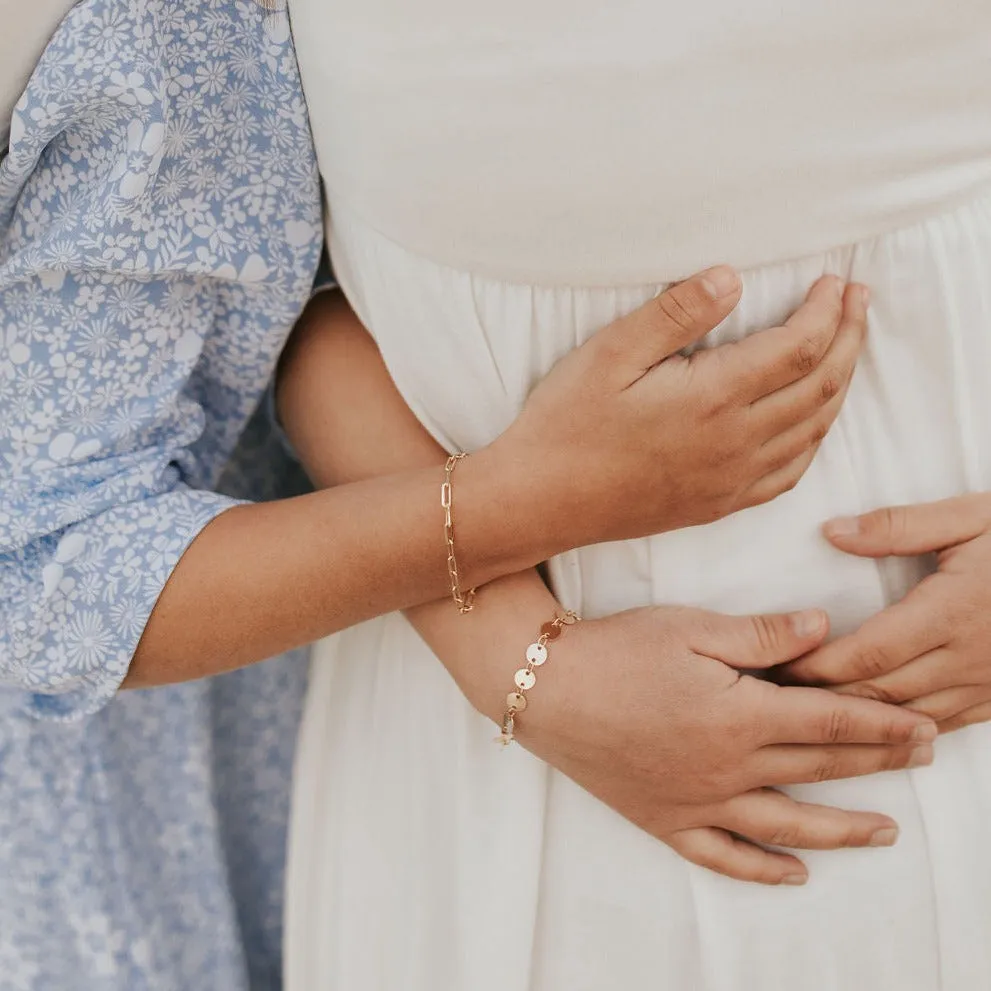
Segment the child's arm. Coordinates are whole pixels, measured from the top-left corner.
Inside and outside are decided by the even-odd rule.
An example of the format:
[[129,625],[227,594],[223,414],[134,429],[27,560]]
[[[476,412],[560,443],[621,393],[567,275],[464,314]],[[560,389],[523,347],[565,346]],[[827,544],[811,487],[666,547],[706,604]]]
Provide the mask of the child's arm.
[[[520,742],[641,827],[696,862],[739,878],[774,883],[805,872],[797,859],[741,842],[740,835],[761,843],[787,833],[795,846],[863,846],[880,830],[891,832],[893,823],[886,817],[803,806],[773,792],[749,791],[774,782],[745,770],[750,727],[789,742],[811,743],[838,718],[857,728],[850,739],[895,743],[906,739],[916,724],[899,712],[900,727],[888,735],[893,709],[833,710],[828,694],[796,695],[738,675],[712,659],[728,651],[734,662],[762,666],[802,653],[825,634],[826,622],[798,634],[787,617],[724,617],[699,611],[654,608],[578,624],[553,645],[551,662],[540,670],[540,685],[514,729]],[[374,343],[341,299],[324,299],[310,307],[283,362],[282,419],[312,477],[320,485],[346,485],[356,479],[443,463],[446,454],[423,429],[393,385]],[[407,616],[479,711],[499,723],[525,648],[560,607],[533,569],[495,581],[481,590],[474,610],[461,616],[449,597],[407,611]],[[798,746],[789,781],[812,780],[826,760],[835,759],[831,774],[855,773],[864,748],[840,748],[839,756],[814,746]],[[708,779],[713,768],[722,768],[729,777],[724,798],[712,805],[698,797],[697,781]],[[908,757],[896,749],[875,746],[867,759],[877,768],[899,765]],[[805,734],[795,735],[798,710]]]

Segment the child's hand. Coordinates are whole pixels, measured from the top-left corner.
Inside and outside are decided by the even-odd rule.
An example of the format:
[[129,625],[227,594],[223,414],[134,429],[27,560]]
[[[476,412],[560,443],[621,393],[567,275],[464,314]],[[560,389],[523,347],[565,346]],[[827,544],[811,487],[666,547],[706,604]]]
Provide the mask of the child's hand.
[[832,642],[787,667],[787,677],[805,683],[834,685],[837,691],[900,704],[935,719],[944,733],[991,719],[991,493],[979,493],[921,505],[883,509],[855,519],[833,521],[824,528],[827,538],[841,550],[862,556],[917,555],[938,551],[939,570],[922,581],[902,600],[872,617],[857,632]]

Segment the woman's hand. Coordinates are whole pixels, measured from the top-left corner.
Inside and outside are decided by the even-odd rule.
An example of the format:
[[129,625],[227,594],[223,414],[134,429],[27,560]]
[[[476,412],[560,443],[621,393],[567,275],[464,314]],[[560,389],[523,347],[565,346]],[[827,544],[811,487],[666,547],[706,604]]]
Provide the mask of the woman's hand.
[[[740,675],[723,661],[754,670],[783,662],[815,648],[826,634],[825,616],[813,612],[804,631],[793,628],[788,618],[730,618],[692,610],[648,609],[576,625],[559,641],[515,729],[521,741],[601,799],[696,862],[736,877],[777,883],[788,877],[805,878],[805,869],[795,858],[762,850],[756,844],[828,848],[893,842],[897,826],[885,816],[802,805],[766,788],[769,784],[870,772],[931,756],[924,742],[936,733],[930,721],[899,709],[807,689],[781,689]],[[287,428],[317,484],[340,484],[401,469],[442,464],[446,455],[423,429],[396,390],[372,341],[341,300],[330,297],[312,303],[284,369],[293,387],[283,407]],[[559,606],[535,571],[493,581],[472,613],[460,616],[448,597],[406,613],[476,708],[498,724],[515,665],[512,658]],[[913,751],[910,737],[918,729],[922,748]]]
[[742,289],[733,270],[720,267],[677,285],[628,316],[613,323],[560,361],[533,393],[518,419],[490,449],[532,483],[539,478],[541,504],[568,532],[552,543],[562,547],[640,536],[707,522],[771,499],[796,485],[841,408],[866,332],[867,290],[827,276],[817,282],[800,309],[784,324],[730,344],[684,356],[678,353],[717,326],[736,307]]
[[[808,873],[796,857],[763,849],[763,845],[824,849],[848,846],[891,845],[897,836],[896,823],[884,816],[802,804],[770,789],[781,785],[855,776],[930,763],[936,730],[932,722],[898,708],[809,688],[784,688],[742,674],[738,670],[765,668],[801,655],[823,639],[828,623],[818,610],[791,616],[731,617],[690,609],[655,607],[574,625],[554,646],[554,651],[514,728],[518,741],[612,808],[695,863],[739,879],[771,884],[804,882]],[[499,720],[491,666],[476,651],[473,663],[459,664],[452,673],[478,708]],[[428,642],[443,639],[427,626]]]
[[823,529],[832,543],[844,552],[869,557],[938,553],[938,570],[918,584],[904,599],[877,614],[852,634],[831,643],[784,669],[790,680],[834,686],[838,692],[902,704],[937,721],[943,733],[991,719],[991,494],[983,493],[914,506],[883,509],[857,518],[832,521]]

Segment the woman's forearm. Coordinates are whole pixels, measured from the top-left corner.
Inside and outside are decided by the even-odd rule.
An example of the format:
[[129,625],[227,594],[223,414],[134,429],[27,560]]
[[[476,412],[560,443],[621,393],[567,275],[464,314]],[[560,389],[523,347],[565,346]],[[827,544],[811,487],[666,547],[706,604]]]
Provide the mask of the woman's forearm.
[[[379,614],[450,596],[440,494],[445,454],[425,432],[396,391],[370,338],[342,301],[325,300],[302,321],[283,362],[279,393],[281,412],[289,437],[322,491],[290,500],[232,508],[219,516],[200,533],[183,556],[152,613],[124,684],[132,689],[208,676],[259,661]],[[516,468],[487,449],[458,466],[455,481],[459,568],[467,587],[527,568],[560,549],[554,536],[543,537],[541,519],[526,519],[527,479],[518,477]],[[435,611],[423,614],[423,632],[429,635]],[[436,615],[457,614],[448,599]]]
[[[322,320],[304,320],[284,360],[280,385],[280,407],[283,423],[313,480],[318,485],[344,485],[394,472],[442,465],[447,455],[415,418],[390,378],[374,343],[341,299],[321,304]],[[554,613],[558,604],[533,567],[489,583],[480,594],[478,607],[466,615],[459,615],[445,587],[439,600],[405,610],[408,618],[449,669],[473,705],[495,720],[501,716],[501,704],[512,685],[513,659],[504,653],[506,643],[519,643],[521,650]],[[469,539],[458,523],[459,555]]]
[[[426,433],[395,389],[373,343],[341,297],[318,300],[302,320],[284,357],[279,384],[280,413],[289,437],[321,491],[289,500],[237,507],[220,514],[190,545],[159,598],[124,681],[124,688],[148,687],[212,675],[260,661],[380,614],[450,596],[440,499],[445,453]],[[562,549],[560,535],[552,532],[528,492],[529,478],[512,460],[487,448],[458,466],[455,478],[458,564],[465,588],[524,570]],[[447,632],[440,618],[455,610],[448,599],[443,610],[430,608],[419,618],[424,636]],[[525,584],[546,598],[550,596],[534,574]]]
[[[864,316],[859,294],[849,288],[844,299],[834,280],[820,280],[787,324],[685,360],[678,352],[722,321],[739,300],[739,281],[714,270],[681,283],[599,332],[556,364],[503,435],[457,468],[455,487],[458,565],[466,587],[516,573],[574,546],[639,536],[708,521],[773,497],[800,478],[843,398],[824,386],[853,364]],[[150,685],[203,676],[257,661],[372,616],[432,601],[449,591],[439,498],[442,456],[398,395],[369,340],[340,297],[327,296],[313,302],[295,332],[283,363],[279,405],[288,433],[318,484],[335,487],[291,502],[229,509],[204,528],[183,555],[155,606],[132,661],[128,686]],[[357,347],[369,348],[385,387],[367,389],[359,384]],[[324,332],[327,323],[351,326],[348,336]],[[830,363],[809,363],[812,341]],[[426,615],[417,618],[426,636],[433,637]]]
[[[439,493],[444,474],[435,467],[351,484],[289,500],[231,508],[205,527],[183,555],[153,610],[124,682],[126,688],[150,687],[212,675],[260,661],[379,614],[440,597],[449,590]],[[466,581],[478,584],[536,562],[542,552],[539,539],[520,531],[510,514],[498,513],[499,492],[508,493],[506,470],[480,456],[459,469],[459,529],[466,551],[460,565]]]

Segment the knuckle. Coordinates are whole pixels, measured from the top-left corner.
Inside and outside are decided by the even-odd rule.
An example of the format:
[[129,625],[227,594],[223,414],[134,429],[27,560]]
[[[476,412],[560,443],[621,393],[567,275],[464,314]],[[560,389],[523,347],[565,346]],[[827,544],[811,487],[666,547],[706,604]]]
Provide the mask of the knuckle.
[[825,422],[817,421],[810,426],[808,446],[815,447],[822,443],[826,436],[828,431],[828,426]]
[[802,847],[806,841],[804,831],[798,823],[786,823],[775,827],[770,832],[767,838],[769,844],[775,846],[797,848]]
[[755,642],[761,652],[768,653],[774,650],[780,642],[780,637],[777,625],[770,617],[762,615],[755,615],[750,617],[751,628]]
[[811,781],[818,783],[835,779],[841,776],[841,770],[838,759],[832,754],[821,759],[814,768],[811,777]]
[[855,661],[857,672],[857,677],[861,679],[867,679],[869,686],[878,691],[879,686],[868,681],[888,672],[889,666],[887,655],[884,649],[878,645],[868,645],[861,649],[856,656]]
[[[766,717],[762,706],[748,706],[734,711],[724,718],[725,738],[734,740],[734,753],[739,761],[740,753],[751,753],[760,748],[768,737],[768,728],[766,724]],[[740,761],[736,771],[737,777],[745,773],[745,761]]]
[[720,388],[713,382],[703,382],[700,379],[697,399],[700,415],[720,418],[720,428],[725,430],[729,412],[739,409],[735,396],[728,390]]
[[884,722],[880,727],[879,732],[879,736],[882,742],[886,744],[893,744],[902,743],[910,738],[910,730],[902,726],[897,722],[888,720]]
[[687,286],[678,286],[656,297],[655,304],[660,313],[661,318],[686,331],[696,328],[702,321],[705,309],[696,295]]
[[720,766],[711,768],[698,774],[695,787],[697,794],[703,796],[708,800],[716,801],[730,797],[739,790],[740,782],[745,776],[738,765],[727,763]]
[[848,712],[841,709],[833,709],[825,719],[823,737],[826,742],[833,743],[840,743],[849,739],[851,735],[851,720]]
[[792,355],[792,359],[795,370],[802,375],[806,375],[816,368],[819,362],[820,350],[819,344],[815,337],[807,336],[796,345]]
[[839,394],[843,385],[843,378],[836,368],[829,368],[824,372],[820,385],[820,397],[823,403],[827,403]]
[[866,515],[863,519],[861,524],[863,532],[873,535],[885,535],[896,539],[904,534],[907,528],[907,515],[903,507],[894,506],[882,508]]

